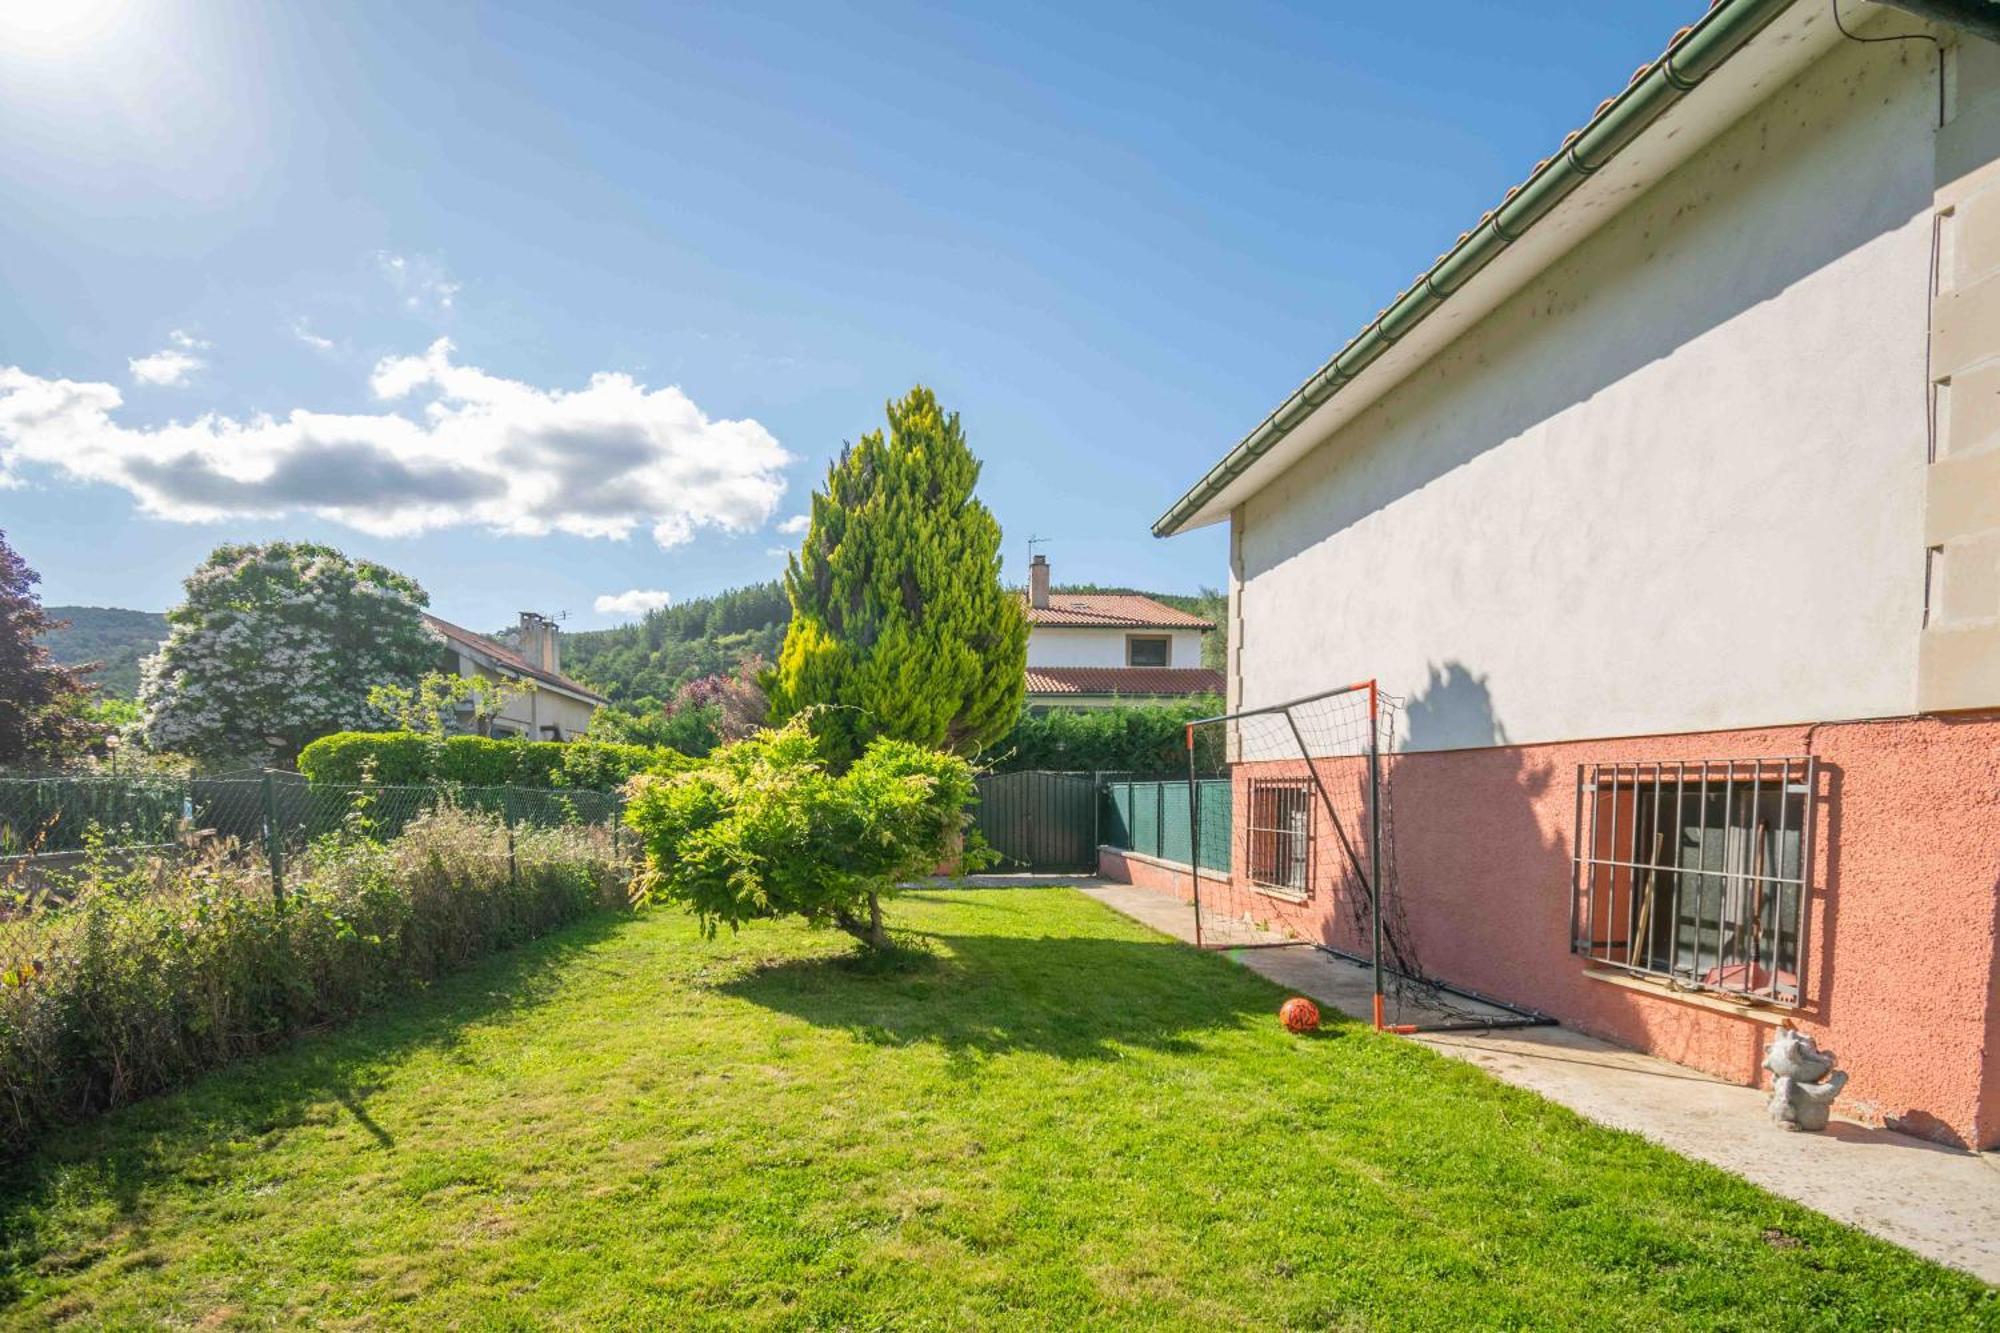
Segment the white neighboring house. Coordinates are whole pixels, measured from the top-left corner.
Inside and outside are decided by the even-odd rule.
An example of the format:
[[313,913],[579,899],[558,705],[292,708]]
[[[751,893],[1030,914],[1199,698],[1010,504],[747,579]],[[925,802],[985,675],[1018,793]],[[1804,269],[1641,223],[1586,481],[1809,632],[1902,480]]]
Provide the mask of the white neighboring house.
[[[596,709],[609,700],[560,674],[559,629],[549,617],[525,611],[520,614],[519,651],[426,613],[425,622],[445,640],[445,668],[467,677],[529,682],[535,688],[509,700],[505,708],[491,720],[490,734],[497,737],[517,736],[532,740],[574,740],[585,732]],[[471,729],[470,709],[463,721]]]
[[1037,554],[1031,561],[1027,613],[1030,630],[1027,651],[1027,707],[1040,710],[1056,707],[1099,707],[1132,703],[1149,703],[1224,692],[1224,673],[1200,666],[1202,635],[1214,628],[1212,623],[1138,594],[1051,594],[1048,559]]

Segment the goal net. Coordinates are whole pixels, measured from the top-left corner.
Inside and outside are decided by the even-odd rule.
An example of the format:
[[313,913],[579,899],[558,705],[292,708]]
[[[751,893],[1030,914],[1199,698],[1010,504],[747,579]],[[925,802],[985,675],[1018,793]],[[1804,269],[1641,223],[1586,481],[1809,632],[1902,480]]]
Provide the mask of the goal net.
[[[1368,968],[1378,1026],[1486,1024],[1492,1014],[1427,976],[1406,914],[1396,871],[1393,784],[1389,757],[1400,701],[1366,680],[1302,699],[1216,716],[1189,725],[1187,738],[1192,789],[1196,769],[1226,772],[1231,813],[1226,832],[1195,819],[1192,865],[1229,868],[1192,874],[1198,945],[1229,950],[1264,935],[1253,927],[1272,925]],[[1207,844],[1223,836],[1230,842],[1226,849]]]

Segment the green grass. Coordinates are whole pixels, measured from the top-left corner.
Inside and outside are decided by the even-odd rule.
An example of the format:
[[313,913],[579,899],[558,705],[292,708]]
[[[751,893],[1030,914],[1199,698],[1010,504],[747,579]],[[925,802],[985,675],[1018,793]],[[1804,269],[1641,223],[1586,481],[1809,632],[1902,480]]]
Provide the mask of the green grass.
[[1410,1043],[1345,1025],[1308,1040],[1279,1030],[1276,989],[1228,961],[1168,942],[1067,890],[922,893],[899,901],[892,918],[929,957],[900,971],[858,969],[843,938],[772,924],[707,943],[677,914],[600,918],[474,968],[411,1004],[69,1132],[0,1183],[0,1324],[94,1326],[871,1327],[1960,1327],[2000,1322],[1990,1290],[1629,1135],[1609,1131]]

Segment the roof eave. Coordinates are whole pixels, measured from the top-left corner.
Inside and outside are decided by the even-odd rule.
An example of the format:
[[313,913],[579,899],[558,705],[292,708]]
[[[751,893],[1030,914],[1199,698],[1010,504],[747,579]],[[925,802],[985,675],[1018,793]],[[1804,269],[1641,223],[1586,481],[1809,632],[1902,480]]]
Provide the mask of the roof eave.
[[[1152,525],[1155,536],[1165,537],[1220,521],[1303,452],[1321,441],[1603,222],[1639,192],[1673,168],[1839,37],[1822,8],[1789,0],[1718,0],[1704,17],[1678,34],[1661,57],[1636,72],[1624,91],[1602,103],[1594,115],[1405,291],[1252,430]],[[1673,151],[1654,154],[1647,168],[1620,182],[1617,207],[1602,207],[1546,258],[1523,246],[1534,262],[1499,263],[1552,218],[1579,211],[1570,202],[1601,172],[1609,175],[1668,113],[1690,102],[1714,104],[1701,136],[1685,136]],[[1758,44],[1767,57],[1745,80],[1712,79],[1783,16],[1782,39]],[[1463,311],[1478,306],[1431,338],[1415,339],[1439,311]],[[1406,339],[1436,344],[1419,355],[1397,356],[1391,351]],[[1279,449],[1296,431],[1308,437],[1295,449]]]

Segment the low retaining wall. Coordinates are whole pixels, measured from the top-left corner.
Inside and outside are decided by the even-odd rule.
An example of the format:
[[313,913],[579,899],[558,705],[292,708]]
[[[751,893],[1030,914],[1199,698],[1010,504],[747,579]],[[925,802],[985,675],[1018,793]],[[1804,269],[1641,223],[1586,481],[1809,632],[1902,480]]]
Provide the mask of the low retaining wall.
[[[1931,718],[1395,755],[1388,762],[1398,893],[1420,960],[1428,973],[1552,1014],[1570,1026],[1751,1086],[1764,1081],[1760,1058],[1776,1023],[1788,1018],[1837,1054],[1852,1076],[1841,1111],[1963,1147],[2000,1147],[2000,718],[1960,719]],[[1819,762],[1815,870],[1810,892],[1803,1004],[1794,1009],[1763,1006],[1595,970],[1568,949],[1576,765],[1810,754]],[[1204,876],[1203,908],[1348,948],[1358,945],[1353,883],[1340,874],[1330,830],[1315,827],[1315,872],[1308,892],[1296,902],[1237,879]],[[1187,898],[1187,869],[1105,848],[1101,874]],[[1355,781],[1344,760],[1322,764],[1322,779],[1341,801]],[[1294,765],[1239,765],[1235,781],[1304,771]],[[1233,831],[1236,867],[1246,866],[1241,819]],[[1248,810],[1247,793],[1237,791],[1235,809]]]

